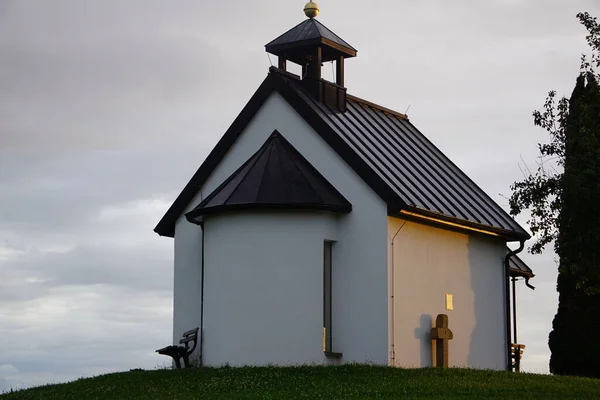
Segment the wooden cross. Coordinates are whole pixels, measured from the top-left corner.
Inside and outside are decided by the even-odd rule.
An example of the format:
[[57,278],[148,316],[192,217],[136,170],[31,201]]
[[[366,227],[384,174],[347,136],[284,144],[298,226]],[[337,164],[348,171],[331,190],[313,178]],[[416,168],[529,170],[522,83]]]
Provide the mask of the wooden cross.
[[453,333],[448,327],[448,316],[445,314],[439,314],[436,318],[436,326],[431,329],[431,338],[436,341],[436,367],[443,368],[448,368],[449,349],[449,345],[448,341],[453,339]]

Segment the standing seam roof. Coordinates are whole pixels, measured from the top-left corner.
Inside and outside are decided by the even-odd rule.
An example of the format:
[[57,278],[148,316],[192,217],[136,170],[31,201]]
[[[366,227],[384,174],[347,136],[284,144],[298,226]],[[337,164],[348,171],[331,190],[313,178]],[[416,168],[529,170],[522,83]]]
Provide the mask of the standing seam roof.
[[497,204],[405,118],[375,107],[371,104],[349,95],[347,99],[347,111],[342,113],[316,101],[302,89],[298,80],[288,76],[280,75],[318,114],[336,134],[340,136],[394,191],[404,203],[415,209],[498,229],[513,231],[522,237],[529,235]]
[[160,235],[173,237],[177,219],[182,213],[217,165],[273,91],[280,93],[308,123],[387,204],[389,215],[402,216],[401,211],[405,211],[494,232],[509,240],[523,240],[531,237],[528,233],[424,136],[404,115],[350,95],[347,96],[346,112],[342,113],[316,101],[302,89],[299,77],[272,67],[268,76],[187,184],[155,228]]

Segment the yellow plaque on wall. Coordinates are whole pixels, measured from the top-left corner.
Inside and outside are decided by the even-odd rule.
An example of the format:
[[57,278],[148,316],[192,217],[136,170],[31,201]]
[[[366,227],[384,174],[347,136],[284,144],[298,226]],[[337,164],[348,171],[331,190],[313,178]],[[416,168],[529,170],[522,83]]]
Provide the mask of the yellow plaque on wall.
[[446,310],[453,310],[453,295],[451,294],[446,294],[445,296]]

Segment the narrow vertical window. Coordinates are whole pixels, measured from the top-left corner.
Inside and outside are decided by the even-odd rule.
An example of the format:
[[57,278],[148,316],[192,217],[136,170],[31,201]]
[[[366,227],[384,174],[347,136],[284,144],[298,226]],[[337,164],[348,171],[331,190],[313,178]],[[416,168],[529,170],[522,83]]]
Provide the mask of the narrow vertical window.
[[333,242],[329,241],[324,241],[323,286],[323,351],[327,353],[332,352],[332,248]]

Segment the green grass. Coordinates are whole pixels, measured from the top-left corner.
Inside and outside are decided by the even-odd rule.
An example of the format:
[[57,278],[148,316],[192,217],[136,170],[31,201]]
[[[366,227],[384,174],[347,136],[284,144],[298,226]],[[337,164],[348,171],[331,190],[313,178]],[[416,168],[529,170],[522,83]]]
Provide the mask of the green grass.
[[104,375],[92,378],[81,379],[70,383],[44,386],[0,395],[1,400],[30,399],[34,400],[71,399],[151,399],[155,400],[188,399],[373,399],[531,399],[591,399],[600,397],[600,379],[594,379],[458,369],[403,369],[358,365],[347,365],[336,367],[286,367],[206,368],[175,370],[136,371]]

